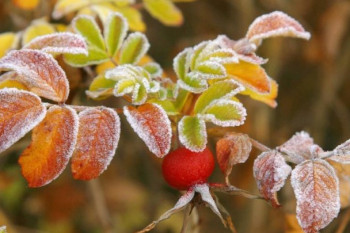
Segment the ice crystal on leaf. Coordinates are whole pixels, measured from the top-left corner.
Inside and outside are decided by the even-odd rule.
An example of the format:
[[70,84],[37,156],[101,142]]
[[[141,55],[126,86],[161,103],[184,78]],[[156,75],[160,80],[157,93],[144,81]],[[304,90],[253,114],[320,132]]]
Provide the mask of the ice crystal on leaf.
[[166,113],[163,108],[156,104],[145,103],[147,104],[142,105],[137,108],[130,106],[124,106],[124,113],[127,120],[134,130],[138,135],[145,143],[151,152],[155,154],[156,156],[161,157],[165,156],[170,150],[172,133],[171,124],[169,119]]
[[29,92],[15,89],[9,89],[5,88],[0,90],[0,152],[2,152],[8,148],[16,142],[21,138],[39,123],[45,116],[46,112],[46,108],[41,102],[40,98],[34,94]]
[[319,159],[308,160],[296,166],[292,173],[291,180],[297,201],[297,214],[298,222],[306,233],[315,233],[317,232],[329,224],[338,214],[340,209],[339,190],[339,182],[333,167],[326,161]]
[[34,39],[23,48],[30,49],[41,50],[48,53],[57,54],[81,54],[88,55],[87,46],[83,37],[79,35],[67,32],[62,33],[54,33],[38,37]]
[[69,107],[65,106],[53,106],[48,111],[43,121],[39,125],[35,127],[33,131],[31,144],[24,150],[19,159],[19,163],[21,167],[22,173],[30,187],[39,187],[47,184],[59,176],[67,165],[69,160],[73,153],[77,137],[79,120],[75,111]]
[[178,124],[179,139],[180,141],[184,146],[192,151],[197,152],[203,151],[205,149],[207,142],[207,135],[205,121],[197,117],[193,116],[184,116],[180,121]]
[[18,81],[23,82],[28,87],[30,91],[48,99],[59,102],[65,102],[68,97],[69,91],[69,84],[65,73],[54,58],[49,54],[36,50],[26,49],[10,51],[6,56],[0,59],[0,70],[14,70],[17,74]]
[[71,163],[72,172],[74,179],[88,180],[96,178],[107,168],[113,157],[118,144],[120,133],[120,123],[119,116],[111,109],[103,107],[87,109],[79,113],[79,128],[77,142]]
[[245,134],[229,134],[217,141],[216,146],[216,154],[219,166],[222,172],[224,173],[225,177],[228,177],[232,170],[233,166],[239,163],[244,163],[248,158],[251,151],[252,147],[249,136]]
[[289,175],[292,169],[285,161],[283,157],[279,152],[274,150],[261,153],[254,162],[254,176],[256,180],[260,193],[264,196],[264,198],[270,201],[274,207],[279,207],[280,205],[277,198],[277,192],[284,186],[285,182]]
[[276,11],[271,13],[261,16],[255,19],[248,29],[246,36],[246,38],[255,43],[260,45],[261,40],[267,38],[279,36],[295,37],[309,40],[310,36],[310,33],[306,32],[299,22],[284,13],[279,11]]

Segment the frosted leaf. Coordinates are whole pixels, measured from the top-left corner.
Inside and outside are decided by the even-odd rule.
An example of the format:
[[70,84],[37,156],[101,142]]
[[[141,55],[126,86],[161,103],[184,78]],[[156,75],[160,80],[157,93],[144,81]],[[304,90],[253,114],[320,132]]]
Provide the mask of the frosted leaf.
[[194,113],[200,113],[211,103],[219,99],[229,99],[236,95],[238,93],[244,90],[244,88],[241,84],[231,79],[230,79],[222,81],[216,82],[209,87],[208,89],[203,92],[197,100],[194,109]]
[[284,13],[279,11],[276,11],[271,13],[263,15],[255,19],[248,29],[246,36],[246,38],[255,43],[258,44],[260,43],[262,39],[279,36],[295,37],[304,39],[308,40],[310,37],[310,33],[305,31],[301,24],[291,17]]
[[18,75],[18,80],[22,82],[33,92],[45,98],[59,102],[65,102],[68,97],[69,91],[69,84],[66,76],[63,70],[52,56],[46,53],[37,50],[23,49],[9,52],[6,56],[0,59],[0,70],[14,70]]
[[193,187],[195,191],[199,193],[200,194],[202,199],[210,208],[221,220],[226,227],[226,222],[223,218],[221,214],[216,205],[215,201],[214,201],[212,196],[211,196],[208,184],[198,184]]
[[266,200],[269,200],[274,207],[279,207],[280,205],[277,198],[277,193],[284,185],[286,180],[290,173],[292,169],[285,161],[282,155],[278,152],[274,150],[264,152],[255,159],[253,168],[254,172],[254,176],[258,186],[260,192]]
[[34,94],[26,91],[19,90],[12,88],[6,88],[0,90],[0,152],[3,152],[21,138],[39,123],[44,118],[46,113],[46,109],[41,102],[40,98]]
[[335,148],[332,152],[333,156],[329,157],[329,159],[340,163],[349,164],[350,162],[350,139],[340,145]]
[[87,45],[83,37],[79,35],[67,32],[61,33],[54,33],[38,37],[34,39],[23,48],[30,49],[41,50],[48,53],[59,54],[83,54],[87,55],[88,53],[87,49]]
[[201,114],[198,114],[198,116],[206,121],[209,121],[217,125],[224,127],[231,127],[238,126],[243,124],[245,120],[247,115],[246,110],[243,105],[239,102],[231,100],[223,99],[218,100],[214,101],[210,104],[203,110]]
[[118,143],[120,135],[120,123],[119,116],[111,109],[104,107],[95,108],[87,109],[79,113],[79,128],[77,142],[71,163],[72,174],[75,179],[86,180],[97,178],[107,167],[110,163],[115,153]]
[[186,48],[175,57],[173,61],[173,68],[177,76],[180,80],[183,79],[184,79],[190,68],[190,57],[193,52],[193,49],[191,48]]
[[235,52],[237,60],[241,60],[250,63],[258,65],[264,64],[269,60],[260,57],[255,54],[257,47],[254,43],[250,42],[248,39],[244,38],[237,41],[232,40],[226,36],[224,35],[219,35],[215,40],[221,47],[222,49],[231,50]]
[[205,61],[209,60],[208,61],[219,63],[221,64],[232,63],[238,63],[238,55],[234,50],[225,48],[220,48],[222,49],[217,49],[204,55],[202,55],[201,60]]
[[132,93],[133,90],[135,85],[135,81],[127,79],[123,79],[123,80],[118,81],[115,86],[113,92],[114,96],[119,97],[117,96],[122,96],[126,94]]
[[6,226],[1,226],[0,229],[0,233],[7,233],[7,229]]
[[197,117],[193,116],[185,116],[179,121],[178,125],[178,129],[179,137],[180,142],[188,149],[195,152],[199,152],[204,150],[206,146],[207,142],[207,135],[205,122]]
[[122,64],[135,64],[139,62],[142,57],[146,54],[149,49],[150,45],[146,36],[143,34],[139,32],[135,32],[130,34],[124,42],[120,51],[119,63]]
[[338,214],[340,209],[339,186],[339,182],[333,167],[325,161],[320,159],[316,159],[314,160],[308,160],[296,166],[292,173],[291,182],[297,201],[297,210],[296,210],[298,222],[306,233],[315,233],[327,226]]
[[310,152],[310,148],[314,145],[315,145],[313,140],[307,132],[302,131],[297,133],[291,138],[286,142],[276,149],[287,155],[288,161],[298,164],[304,161],[305,160],[310,159],[312,158],[312,154]]
[[170,209],[160,216],[158,220],[154,221],[146,227],[143,229],[135,233],[142,233],[147,232],[153,229],[158,223],[167,219],[172,216],[172,215],[181,211],[191,202],[194,197],[195,193],[196,192],[192,189],[191,189],[186,192],[186,193],[182,195],[173,208]]
[[216,62],[210,61],[204,61],[206,62],[201,62],[201,63],[197,65],[196,70],[194,71],[198,76],[199,78],[210,79],[214,79],[225,78],[227,75],[224,66]]
[[161,67],[158,63],[154,62],[150,62],[144,65],[143,66],[144,69],[154,78],[161,77],[163,73],[163,71]]
[[75,111],[69,107],[55,105],[48,110],[46,116],[42,122],[33,129],[31,144],[24,150],[19,159],[19,163],[21,167],[22,174],[28,183],[29,187],[39,187],[47,184],[58,177],[63,171],[67,165],[72,154],[75,146],[78,132],[79,120]]
[[219,166],[221,170],[225,175],[226,177],[230,175],[233,166],[239,163],[244,163],[248,158],[250,154],[252,147],[249,136],[245,134],[229,134],[217,141],[216,146],[216,154]]
[[136,83],[133,90],[132,95],[132,103],[136,105],[140,105],[144,103],[147,99],[147,92],[148,92],[147,88],[143,85],[139,83]]
[[194,46],[192,51],[191,52],[189,60],[190,64],[189,68],[192,70],[195,70],[197,65],[199,61],[198,60],[200,59],[198,59],[203,51],[210,42],[211,41],[204,41],[198,44],[199,45]]
[[85,93],[88,97],[95,99],[102,97],[108,97],[112,95],[113,91],[113,89],[111,88],[99,88],[99,89],[92,91],[86,90]]
[[124,114],[127,120],[131,126],[138,135],[145,143],[151,152],[155,154],[158,157],[163,157],[170,151],[172,133],[171,124],[169,119],[166,113],[163,108],[156,104],[145,103],[147,104],[142,105],[137,108],[130,106],[124,106]]
[[119,13],[110,13],[105,23],[104,24],[104,37],[106,45],[108,51],[110,56],[113,57],[116,55],[120,48],[126,36],[128,29],[128,25],[127,21],[124,16],[123,16]]
[[180,78],[177,82],[177,85],[181,88],[193,93],[200,93],[204,91],[208,88],[208,84],[206,80],[205,79],[201,79],[197,77],[189,76],[191,75],[186,75],[185,79],[181,80]]
[[156,81],[151,81],[149,84],[149,88],[148,92],[151,93],[155,93],[159,91],[160,89],[160,83]]

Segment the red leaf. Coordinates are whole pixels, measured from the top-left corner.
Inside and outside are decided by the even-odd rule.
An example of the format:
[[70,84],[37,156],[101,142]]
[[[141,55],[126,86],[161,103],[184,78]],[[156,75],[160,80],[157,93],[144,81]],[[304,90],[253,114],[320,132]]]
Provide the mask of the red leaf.
[[313,160],[308,160],[296,166],[292,173],[291,180],[294,191],[297,201],[297,217],[300,225],[306,233],[315,233],[329,224],[338,214],[340,209],[339,186],[339,182],[335,172],[331,165],[325,161],[320,159]]
[[31,144],[24,150],[19,159],[19,163],[21,166],[22,174],[28,182],[30,187],[39,187],[49,183],[60,175],[66,166],[73,152],[76,141],[78,129],[78,117],[75,111],[68,107],[53,106],[48,110],[45,118],[33,131]]
[[46,109],[41,102],[40,98],[34,94],[29,92],[15,89],[6,89],[0,89],[0,152],[4,151],[21,138],[40,122],[44,117],[46,113]]
[[127,120],[138,135],[146,144],[151,152],[155,154],[156,156],[161,157],[165,156],[169,152],[171,144],[171,138],[172,134],[170,121],[165,111],[159,106],[155,104],[145,103],[147,104],[142,105],[137,108],[130,106],[124,107],[124,113]]
[[262,39],[279,36],[295,37],[305,39],[310,39],[310,33],[306,32],[300,23],[286,14],[280,11],[276,11],[271,13],[263,15],[255,19],[251,25],[250,25],[246,35],[246,38],[253,42],[259,44]]
[[233,166],[239,163],[244,163],[248,158],[252,148],[252,145],[248,136],[244,134],[229,134],[219,140],[216,145],[216,153],[219,165],[222,172],[227,176],[231,173]]
[[48,53],[59,54],[83,54],[88,55],[87,45],[83,37],[79,35],[67,32],[62,33],[54,33],[42,36],[37,37],[29,43],[23,48],[30,49],[41,50]]
[[279,152],[274,150],[268,151],[263,153],[258,156],[254,162],[254,176],[256,180],[260,193],[264,196],[265,199],[271,201],[271,204],[275,207],[279,207],[280,205],[277,198],[277,192],[284,186],[285,182],[291,171],[291,167],[286,163],[283,157]]
[[30,91],[48,99],[59,102],[64,102],[68,98],[69,90],[69,84],[66,76],[63,70],[52,56],[41,51],[26,49],[10,51],[6,56],[0,59],[0,70],[14,70],[18,75],[18,80],[24,83],[28,87]]
[[88,180],[96,178],[106,169],[113,157],[118,144],[120,133],[120,122],[119,117],[113,110],[103,107],[98,108],[87,109],[79,113],[79,129],[76,147],[72,160],[72,172],[75,179]]

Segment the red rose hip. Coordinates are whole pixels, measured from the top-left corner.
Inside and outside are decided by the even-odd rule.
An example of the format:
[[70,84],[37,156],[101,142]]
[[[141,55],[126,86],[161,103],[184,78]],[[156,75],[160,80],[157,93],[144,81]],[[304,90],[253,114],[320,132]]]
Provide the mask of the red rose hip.
[[201,184],[207,182],[207,180],[212,173],[214,169],[215,164],[213,155],[211,151],[207,148],[200,152],[193,152],[189,150],[184,147],[181,147],[169,153],[164,159],[162,165],[162,170],[163,176],[167,183],[171,186],[177,189],[181,190],[185,190],[196,184]]

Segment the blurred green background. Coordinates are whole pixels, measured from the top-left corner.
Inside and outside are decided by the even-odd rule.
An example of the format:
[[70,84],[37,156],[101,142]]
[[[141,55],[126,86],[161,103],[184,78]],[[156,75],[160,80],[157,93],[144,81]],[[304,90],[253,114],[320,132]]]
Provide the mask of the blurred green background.
[[[151,44],[150,55],[171,74],[172,58],[183,49],[208,39],[213,39],[220,34],[225,34],[234,40],[243,37],[249,25],[257,16],[276,10],[283,11],[299,21],[312,36],[310,41],[285,38],[275,38],[266,40],[256,53],[270,61],[263,66],[269,75],[279,83],[278,107],[274,109],[246,97],[241,98],[247,109],[248,115],[245,125],[233,130],[245,133],[271,147],[279,146],[297,131],[306,130],[325,150],[332,149],[350,137],[350,0],[198,0],[197,1],[177,4],[184,14],[184,24],[179,27],[166,27],[143,11],[143,17],[147,26],[146,34]],[[0,225],[7,225],[10,233],[72,233],[133,232],[141,229],[174,205],[180,196],[179,192],[168,187],[161,176],[161,161],[150,154],[144,144],[134,133],[122,117],[122,133],[117,152],[108,169],[95,181],[85,182],[73,180],[68,168],[57,180],[44,187],[33,189],[28,188],[17,163],[20,152],[30,143],[30,134],[0,156]],[[278,193],[283,207],[275,210],[264,201],[252,200],[237,196],[218,195],[221,201],[232,216],[233,221],[239,233],[293,233],[302,232],[296,224],[294,195],[289,183]],[[28,26],[32,20],[50,14],[55,1],[42,0],[37,8],[32,11],[25,11],[18,8],[9,0],[0,0],[0,32],[21,30]],[[234,167],[231,177],[232,184],[257,194],[256,184],[252,175],[252,164],[259,151],[254,150],[249,160],[244,164]],[[222,225],[217,217],[208,208],[200,207],[200,233],[229,232]],[[343,208],[337,219],[321,232],[350,232],[350,208]],[[163,233],[180,232],[182,224],[182,214],[178,214],[158,225],[152,232]],[[223,177],[217,167],[210,181],[215,182],[223,182]],[[78,90],[73,93],[85,102],[84,90]],[[350,192],[345,193],[342,200],[346,207],[350,198]],[[113,105],[114,99],[94,104]],[[209,142],[214,150],[215,137]],[[350,190],[349,185],[341,188]]]

